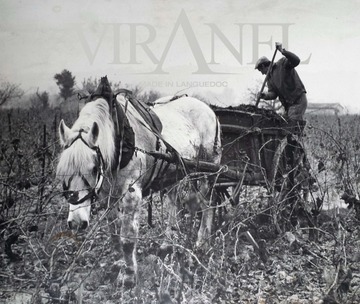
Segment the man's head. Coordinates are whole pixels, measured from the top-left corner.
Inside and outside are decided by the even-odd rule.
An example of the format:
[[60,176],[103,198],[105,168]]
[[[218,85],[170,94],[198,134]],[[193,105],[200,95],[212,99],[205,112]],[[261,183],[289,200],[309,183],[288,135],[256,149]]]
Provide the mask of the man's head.
[[259,58],[255,65],[255,69],[258,69],[263,75],[266,74],[268,69],[270,65],[270,61],[267,57],[263,56]]

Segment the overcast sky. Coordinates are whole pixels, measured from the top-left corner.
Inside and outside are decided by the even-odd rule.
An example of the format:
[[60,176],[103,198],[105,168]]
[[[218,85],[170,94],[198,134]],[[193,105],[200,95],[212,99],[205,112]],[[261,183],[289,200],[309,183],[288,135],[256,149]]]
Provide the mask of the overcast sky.
[[144,90],[157,90],[164,94],[184,93],[205,95],[215,103],[226,105],[243,103],[248,88],[253,87],[263,79],[259,72],[254,70],[254,60],[263,55],[272,58],[275,41],[281,41],[304,61],[297,69],[307,89],[309,102],[337,102],[360,114],[360,100],[358,87],[360,78],[360,23],[359,18],[360,0],[303,0],[299,1],[289,0],[227,0],[169,1],[163,0],[41,1],[0,0],[0,78],[19,84],[29,92],[38,88],[52,92],[58,91],[53,76],[65,69],[71,70],[79,86],[84,78],[107,75],[110,81],[142,86]]

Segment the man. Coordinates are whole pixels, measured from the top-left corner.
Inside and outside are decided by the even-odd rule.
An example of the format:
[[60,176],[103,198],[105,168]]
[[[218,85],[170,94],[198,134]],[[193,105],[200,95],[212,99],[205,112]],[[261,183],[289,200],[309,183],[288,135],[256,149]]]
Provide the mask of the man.
[[[305,88],[295,69],[295,67],[299,65],[300,61],[299,57],[283,48],[281,43],[277,43],[276,46],[277,50],[281,52],[285,56],[273,64],[267,80],[268,92],[266,93],[260,93],[260,99],[273,100],[278,97],[285,109],[286,118],[290,121],[295,122],[303,119],[303,116],[307,107],[307,100]],[[259,70],[264,75],[266,75],[271,63],[269,59],[265,57],[261,57],[256,63],[255,68]]]
[[[267,85],[268,89],[267,93],[260,93],[260,99],[273,100],[279,97],[279,99],[285,109],[285,117],[290,125],[296,126],[293,130],[293,134],[301,135],[303,130],[304,124],[298,122],[303,120],[303,116],[307,107],[307,100],[305,87],[295,69],[295,67],[299,65],[300,61],[299,57],[283,48],[281,43],[276,43],[277,50],[281,52],[284,57],[274,63],[269,72],[267,78]],[[290,160],[291,163],[295,163],[298,156],[303,157],[303,163],[304,167],[301,172],[304,174],[304,181],[307,181],[311,187],[315,181],[310,174],[310,164],[302,147],[299,147],[299,143],[289,134],[288,139],[289,149],[286,150],[287,156]],[[265,57],[261,57],[256,63],[255,68],[259,70],[264,75],[266,75],[270,67],[271,63],[269,59]]]

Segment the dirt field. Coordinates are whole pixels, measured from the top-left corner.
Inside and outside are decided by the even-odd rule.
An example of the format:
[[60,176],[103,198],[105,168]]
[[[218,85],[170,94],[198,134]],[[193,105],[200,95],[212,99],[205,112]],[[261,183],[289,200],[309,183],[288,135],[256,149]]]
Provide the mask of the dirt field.
[[[67,205],[63,201],[61,190],[54,177],[59,147],[57,141],[57,126],[61,117],[71,124],[76,116],[53,110],[47,112],[14,110],[0,112],[1,144],[0,163],[0,303],[184,303],[282,303],[301,304],[360,303],[360,216],[359,187],[360,149],[360,118],[356,116],[308,116],[304,143],[316,183],[305,206],[310,211],[315,210],[316,202],[323,202],[313,228],[301,217],[297,225],[279,230],[275,225],[284,202],[276,200],[277,196],[260,187],[243,187],[237,204],[233,205],[227,200],[223,201],[221,208],[216,211],[212,237],[206,246],[196,247],[196,228],[199,223],[196,214],[188,210],[179,217],[177,230],[167,230],[167,197],[161,198],[158,193],[153,193],[153,229],[147,225],[147,202],[145,202],[141,214],[138,254],[138,286],[131,290],[123,290],[117,276],[123,273],[124,265],[109,227],[108,220],[103,218],[104,209],[93,215],[93,221],[86,233],[71,232],[67,227]],[[261,248],[259,251],[249,239],[250,234]]]

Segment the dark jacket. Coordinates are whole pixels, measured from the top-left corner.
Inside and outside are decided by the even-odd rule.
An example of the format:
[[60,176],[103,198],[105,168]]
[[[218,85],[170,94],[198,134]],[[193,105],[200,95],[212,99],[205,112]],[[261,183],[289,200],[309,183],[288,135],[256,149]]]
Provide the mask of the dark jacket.
[[300,63],[299,57],[292,53],[288,51],[284,50],[283,55],[286,56],[282,58],[274,64],[269,76],[267,84],[269,93],[275,93],[279,98],[286,110],[290,106],[296,103],[303,93],[307,93],[306,92],[305,88],[299,76],[294,68]]

